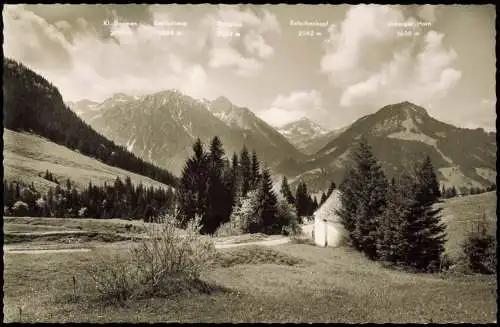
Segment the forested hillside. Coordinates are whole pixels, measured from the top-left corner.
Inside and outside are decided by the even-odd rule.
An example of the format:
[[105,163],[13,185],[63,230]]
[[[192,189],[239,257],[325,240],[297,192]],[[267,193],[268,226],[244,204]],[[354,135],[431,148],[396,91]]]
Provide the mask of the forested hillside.
[[21,64],[9,59],[4,58],[3,68],[4,72],[3,85],[4,101],[3,105],[4,127],[16,131],[28,131],[45,137],[56,143],[78,151],[87,156],[93,157],[109,165],[114,166],[149,177],[165,184],[175,186],[177,179],[171,173],[152,164],[144,161],[96,132],[65,105],[58,89],[41,76],[35,73]]

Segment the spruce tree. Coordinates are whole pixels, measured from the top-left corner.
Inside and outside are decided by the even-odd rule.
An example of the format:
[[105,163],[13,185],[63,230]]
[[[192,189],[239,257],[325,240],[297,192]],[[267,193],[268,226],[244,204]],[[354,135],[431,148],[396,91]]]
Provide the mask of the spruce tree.
[[328,198],[336,188],[336,186],[335,182],[332,181],[327,192],[327,196],[326,197]]
[[409,238],[408,242],[411,246],[407,258],[407,262],[417,269],[422,270],[433,270],[438,267],[441,256],[444,251],[444,247],[446,234],[446,227],[441,221],[440,213],[442,209],[433,207],[439,200],[440,195],[439,188],[433,166],[428,156],[417,169],[415,173],[415,185],[413,191],[413,204],[411,208],[412,213],[411,217],[408,221],[409,225]]
[[408,231],[408,220],[411,214],[411,207],[414,203],[412,197],[414,181],[412,177],[404,172],[397,181],[393,178],[387,190],[387,202],[386,209],[380,218],[377,241],[377,248],[379,260],[392,263],[398,265],[406,265],[407,255],[410,247],[407,235]]
[[250,188],[254,189],[258,187],[259,181],[261,176],[260,175],[260,163],[257,154],[255,150],[253,150],[252,153],[251,163],[250,184]]
[[238,157],[237,153],[233,153],[231,165],[231,170],[233,182],[233,200],[236,204],[240,194],[240,188],[241,184],[240,171],[239,157]]
[[326,201],[327,197],[325,193],[326,192],[322,192],[322,193],[319,205],[320,206]]
[[350,156],[352,163],[346,172],[343,180],[340,186],[341,196],[341,206],[337,213],[338,213],[345,228],[354,247],[365,254],[371,259],[376,259],[377,255],[377,232],[379,219],[384,211],[386,203],[387,180],[366,139],[362,138],[357,148],[352,152]]
[[295,202],[296,211],[299,218],[308,215],[308,209],[309,201],[307,192],[307,188],[306,184],[302,181],[300,181],[296,189]]
[[309,194],[308,193],[307,200],[307,216],[312,216],[314,212],[314,201],[311,195]]
[[441,195],[439,185],[430,157],[426,156],[422,163],[420,167],[417,168],[416,173],[418,179],[421,186],[423,192],[423,196],[425,196],[425,200],[433,203],[437,202]]
[[314,196],[313,199],[313,213],[319,208],[319,204],[316,196]]
[[293,204],[295,203],[295,199],[290,189],[286,176],[283,176],[281,187],[280,191],[281,193],[288,203]]
[[229,197],[229,193],[224,182],[225,167],[223,158],[224,154],[222,143],[216,135],[211,142],[208,157],[209,162],[208,185],[207,211],[202,220],[202,233],[213,233],[219,226],[223,222],[229,218],[229,213],[227,209],[228,204],[230,205],[232,200]]
[[[203,217],[205,215],[208,203],[207,204],[208,182],[208,175],[209,171],[207,154],[204,152],[202,141],[198,138],[193,146],[194,155],[186,161],[179,184],[177,193],[179,208],[179,219],[182,225],[184,225],[196,215]],[[145,193],[146,201],[148,204],[148,192]]]
[[[258,208],[257,213],[260,218],[262,222],[261,230],[267,234],[276,234],[281,232],[281,227],[277,219],[277,199],[272,188],[272,182],[270,174],[267,168],[263,170],[259,189],[258,190]],[[260,229],[259,227],[255,226],[255,229]]]
[[247,149],[245,145],[241,151],[240,158],[240,166],[241,171],[240,173],[242,186],[241,184],[241,196],[245,197],[248,191],[250,190],[251,186],[251,160]]

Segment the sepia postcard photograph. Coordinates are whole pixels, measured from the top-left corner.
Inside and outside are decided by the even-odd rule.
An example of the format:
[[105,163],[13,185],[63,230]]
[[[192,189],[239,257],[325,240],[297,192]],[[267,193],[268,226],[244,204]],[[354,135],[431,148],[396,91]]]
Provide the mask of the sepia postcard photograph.
[[443,323],[497,324],[497,232],[496,53],[496,5],[262,4],[4,4],[2,9],[3,29],[3,322],[10,323]]

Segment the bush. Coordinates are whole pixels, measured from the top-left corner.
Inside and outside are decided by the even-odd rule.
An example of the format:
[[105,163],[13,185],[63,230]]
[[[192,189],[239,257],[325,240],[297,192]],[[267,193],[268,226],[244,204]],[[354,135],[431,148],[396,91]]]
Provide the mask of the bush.
[[233,221],[229,221],[219,226],[217,230],[214,232],[213,236],[215,237],[236,236],[244,234],[244,231],[236,225]]
[[478,234],[471,233],[462,244],[462,247],[466,263],[471,271],[475,273],[488,274],[492,274],[496,272],[496,238],[495,236],[482,233],[476,233]]
[[281,227],[281,232],[283,235],[292,236],[301,235],[301,229],[299,223],[299,219],[297,215],[294,207],[289,203],[286,200],[280,199],[277,205],[277,219]]
[[28,204],[22,201],[16,201],[12,208],[12,212],[14,216],[25,216],[27,215],[29,211],[29,207]]
[[239,205],[236,205],[230,217],[230,221],[232,225],[232,229],[236,231],[240,231],[242,233],[248,233],[251,225],[257,225],[261,223],[257,213],[258,201],[258,192],[254,190],[250,190],[244,198],[241,199]]
[[153,226],[146,228],[148,237],[133,245],[126,255],[111,257],[103,263],[93,264],[88,271],[102,300],[121,303],[130,299],[159,296],[168,296],[185,291],[206,291],[210,288],[200,279],[201,272],[215,259],[215,247],[211,240],[203,237],[199,234],[200,228],[200,217],[188,223],[186,230],[180,230],[177,226],[174,218],[168,217],[158,226]]

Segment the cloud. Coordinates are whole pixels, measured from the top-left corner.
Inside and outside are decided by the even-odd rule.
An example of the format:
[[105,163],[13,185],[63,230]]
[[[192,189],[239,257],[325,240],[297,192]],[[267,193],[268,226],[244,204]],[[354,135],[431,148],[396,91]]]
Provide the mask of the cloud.
[[436,6],[432,5],[422,5],[419,9],[418,13],[418,17],[421,19],[432,23],[435,22],[436,18]]
[[[208,76],[201,65],[184,59],[191,50],[190,45],[181,37],[169,36],[165,35],[165,28],[142,22],[137,26],[120,25],[108,27],[111,38],[105,38],[83,18],[79,17],[72,26],[66,21],[58,20],[51,24],[41,17],[21,6],[6,5],[4,9],[4,52],[6,56],[22,62],[45,77],[59,88],[65,100],[78,100],[84,98],[101,100],[117,92],[135,94],[157,92],[165,89],[174,88],[193,96],[209,96],[211,90]],[[167,19],[166,13],[162,12],[161,19]],[[68,37],[68,31],[71,27],[71,37]]]
[[[250,10],[245,10],[241,9],[237,6],[224,6],[219,7],[216,13],[207,15],[202,22],[202,26],[210,32],[206,38],[210,45],[209,56],[209,66],[216,69],[223,68],[227,68],[238,75],[248,77],[257,75],[262,70],[265,60],[270,58],[274,53],[274,49],[265,38],[270,33],[281,33],[279,24],[275,16],[267,10],[262,10],[260,16]],[[220,36],[227,33],[233,35],[228,37]]]
[[[341,91],[339,103],[343,108],[361,105],[379,106],[405,100],[421,103],[437,98],[446,96],[462,77],[462,73],[453,66],[458,57],[455,51],[446,47],[443,42],[444,34],[435,31],[422,24],[422,17],[433,20],[434,8],[421,7],[418,18],[405,16],[404,10],[397,6],[360,5],[351,7],[340,24],[330,26],[328,39],[325,43],[325,53],[321,61],[321,71],[329,76],[330,83]],[[410,37],[402,37],[397,34],[406,29],[415,33]],[[404,28],[400,25],[405,24],[410,27]]]
[[288,95],[278,95],[267,110],[262,111],[257,115],[272,125],[276,126],[280,126],[299,119],[303,117],[307,117],[316,121],[321,121],[323,116],[328,113],[324,110],[323,99],[320,93],[314,89],[310,91],[300,91],[292,92]]

